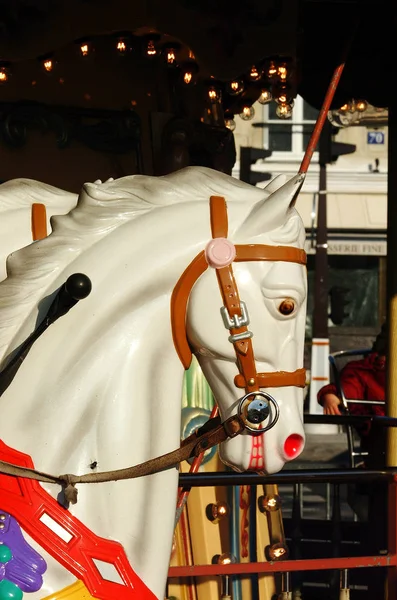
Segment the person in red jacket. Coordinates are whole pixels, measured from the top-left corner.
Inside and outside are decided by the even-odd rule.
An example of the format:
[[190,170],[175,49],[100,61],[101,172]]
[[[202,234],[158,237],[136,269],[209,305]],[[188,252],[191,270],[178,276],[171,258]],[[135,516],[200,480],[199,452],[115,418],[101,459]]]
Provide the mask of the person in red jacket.
[[[370,353],[362,359],[349,362],[342,370],[340,374],[340,381],[346,399],[362,399],[366,401],[385,401],[386,351],[387,333],[386,324],[384,324],[374,343]],[[327,415],[341,415],[341,401],[335,384],[329,384],[322,387],[318,393],[318,400]],[[381,405],[361,404],[349,404],[349,415],[385,415],[385,406]],[[356,427],[361,439],[362,450],[368,450],[371,443],[369,439],[371,425],[369,422]]]
[[[385,388],[387,341],[387,327],[385,323],[377,337],[369,354],[362,359],[349,362],[342,370],[340,374],[340,382],[346,399],[355,399],[385,401]],[[347,500],[353,510],[362,522],[377,523],[375,528],[371,527],[368,531],[365,538],[367,546],[363,553],[370,555],[383,551],[387,546],[387,482],[375,485],[367,483],[347,486]],[[385,441],[386,427],[371,426],[370,421],[355,427],[359,435],[362,450],[369,453],[362,466],[371,469],[383,468],[385,461]],[[318,400],[327,415],[341,415],[341,400],[335,385],[329,384],[320,389],[318,393]],[[349,413],[353,415],[385,415],[385,405],[357,404],[349,404]],[[379,592],[384,586],[385,573],[380,570],[372,579],[369,590],[373,597],[378,597]]]

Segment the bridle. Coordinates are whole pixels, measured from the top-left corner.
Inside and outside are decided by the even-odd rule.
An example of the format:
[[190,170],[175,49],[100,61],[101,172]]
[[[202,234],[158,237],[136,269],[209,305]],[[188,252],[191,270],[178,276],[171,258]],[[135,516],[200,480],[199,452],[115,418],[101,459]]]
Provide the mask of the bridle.
[[[261,244],[234,245],[228,238],[228,222],[226,200],[219,196],[210,196],[210,217],[212,238],[204,250],[199,253],[188,266],[176,284],[171,299],[171,321],[174,344],[179,357],[185,369],[189,368],[192,358],[192,353],[187,336],[186,327],[187,308],[190,294],[199,277],[211,266],[215,270],[223,303],[221,313],[224,324],[230,333],[229,340],[233,345],[236,356],[239,373],[233,381],[236,387],[245,389],[246,395],[240,400],[238,411],[248,431],[254,434],[262,433],[274,426],[278,419],[279,411],[277,402],[270,394],[260,391],[260,388],[294,386],[305,387],[306,372],[303,368],[290,372],[282,371],[257,373],[252,341],[253,334],[248,329],[249,321],[248,308],[240,299],[237,285],[234,277],[232,264],[236,262],[259,261],[276,261],[291,262],[306,265],[306,254],[304,250],[288,246],[273,246]],[[272,421],[263,427],[259,426],[269,415],[269,403],[273,405],[274,413]]]
[[[249,321],[248,310],[240,298],[232,267],[232,262],[263,261],[282,261],[306,265],[306,253],[302,249],[286,246],[274,246],[259,244],[234,245],[228,238],[228,224],[226,203],[224,197],[212,196],[210,200],[210,210],[212,238],[204,250],[197,255],[186,269],[176,284],[171,297],[171,318],[173,339],[176,350],[185,369],[189,368],[193,356],[186,333],[186,319],[189,297],[194,285],[209,266],[215,269],[223,302],[221,313],[224,324],[230,334],[229,339],[235,350],[239,373],[234,380],[236,387],[245,389],[245,395],[239,400],[238,413],[221,422],[219,418],[212,418],[198,430],[183,441],[179,449],[137,465],[112,471],[89,473],[82,475],[51,475],[34,469],[0,460],[0,473],[50,483],[60,484],[64,487],[65,499],[74,504],[77,500],[76,483],[95,483],[128,479],[144,476],[168,469],[191,457],[197,457],[206,450],[246,431],[252,435],[262,434],[276,424],[279,414],[278,405],[274,397],[260,389],[266,387],[305,386],[305,369],[298,369],[292,372],[280,371],[257,374],[252,343],[252,334],[248,329]],[[63,285],[55,297],[46,316],[38,327],[21,346],[17,353],[0,374],[0,396],[12,382],[20,366],[35,341],[53,322],[66,313],[80,300],[91,292],[91,281],[84,274],[74,274]],[[273,408],[270,423],[260,426],[270,415],[270,404]]]

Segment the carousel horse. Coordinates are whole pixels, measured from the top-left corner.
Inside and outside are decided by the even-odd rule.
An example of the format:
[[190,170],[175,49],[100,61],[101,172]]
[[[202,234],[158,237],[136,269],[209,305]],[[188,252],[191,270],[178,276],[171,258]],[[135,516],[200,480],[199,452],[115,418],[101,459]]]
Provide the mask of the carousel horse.
[[[85,183],[78,197],[66,197],[74,208],[66,214],[51,217],[52,234],[11,254],[7,260],[7,277],[0,285],[0,372],[5,372],[26,341],[37,330],[65,284],[75,273],[88,277],[92,291],[38,336],[19,362],[0,399],[1,428],[0,461],[49,473],[97,473],[139,464],[175,450],[180,444],[182,377],[194,354],[205,374],[225,423],[237,414],[244,428],[221,445],[221,460],[238,471],[277,472],[304,449],[304,431],[302,426],[304,373],[302,369],[306,310],[305,230],[294,204],[304,178],[299,174],[286,183],[277,178],[262,190],[210,169],[193,167],[162,177],[130,176],[104,183]],[[170,467],[148,476],[79,486],[78,503],[68,505],[62,487],[4,473],[0,463],[0,598],[42,599],[150,600],[164,597],[173,534],[179,469]],[[22,192],[29,198],[29,183]]]

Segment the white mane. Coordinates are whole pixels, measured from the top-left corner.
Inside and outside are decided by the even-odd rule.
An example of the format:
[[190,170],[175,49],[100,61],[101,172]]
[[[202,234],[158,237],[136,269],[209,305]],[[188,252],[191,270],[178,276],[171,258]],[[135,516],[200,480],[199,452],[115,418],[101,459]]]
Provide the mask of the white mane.
[[[61,272],[86,250],[123,224],[152,210],[173,204],[193,202],[208,202],[210,195],[224,195],[228,203],[244,200],[248,208],[266,196],[266,190],[254,187],[211,169],[194,167],[185,169],[162,177],[151,177],[138,175],[128,176],[104,184],[85,183],[78,199],[77,206],[67,214],[51,218],[52,233],[46,238],[28,246],[10,255],[7,261],[7,279],[0,283],[0,360],[5,356],[7,349],[17,330],[29,314],[31,307],[46,295],[46,291]],[[44,201],[53,194],[63,195],[68,193],[38,182],[33,186],[31,180],[16,180],[0,186],[0,193],[5,186],[7,192],[18,191],[18,200],[24,201],[24,191],[37,200]],[[276,230],[275,243],[286,240],[297,241],[301,230],[298,219],[289,218],[282,230]]]
[[34,203],[42,203],[48,206],[54,204],[58,204],[60,199],[65,200],[72,200],[77,198],[77,194],[72,193],[41,182],[25,178],[21,178],[11,180],[0,185],[0,213],[23,207],[29,207]]

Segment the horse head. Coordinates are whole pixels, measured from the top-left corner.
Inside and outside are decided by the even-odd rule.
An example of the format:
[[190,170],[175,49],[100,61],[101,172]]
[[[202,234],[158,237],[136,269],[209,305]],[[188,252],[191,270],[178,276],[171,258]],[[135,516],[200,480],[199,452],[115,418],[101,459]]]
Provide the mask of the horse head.
[[[175,335],[177,348],[186,367],[190,363],[190,350],[196,355],[219,406],[222,419],[226,419],[237,411],[244,413],[243,401],[244,389],[249,395],[246,399],[247,406],[253,401],[266,412],[248,419],[246,433],[222,444],[221,455],[223,461],[237,470],[251,470],[270,473],[279,471],[286,462],[298,456],[304,447],[303,412],[303,389],[305,382],[303,366],[303,350],[306,308],[306,290],[305,255],[302,249],[305,235],[301,219],[292,204],[302,184],[302,176],[297,176],[282,186],[275,179],[263,193],[263,198],[250,207],[230,203],[228,207],[229,233],[226,221],[213,225],[213,237],[204,253],[193,261],[178,284],[175,296],[183,295],[189,279],[194,280],[186,312],[186,324],[187,338],[181,341],[177,331]],[[235,302],[243,309],[246,328],[241,329],[242,321],[233,324],[233,316],[229,314]],[[211,262],[211,258],[217,250],[225,255],[230,252],[229,264]],[[247,367],[247,372],[252,371],[244,381],[244,365],[250,358],[255,365]],[[204,272],[196,279],[199,261]],[[212,222],[217,218],[215,207],[211,216]],[[231,289],[230,278],[235,280],[235,290]],[[233,300],[228,303],[227,295],[233,296]],[[238,345],[246,347],[241,353]],[[177,327],[181,328],[180,315]]]

